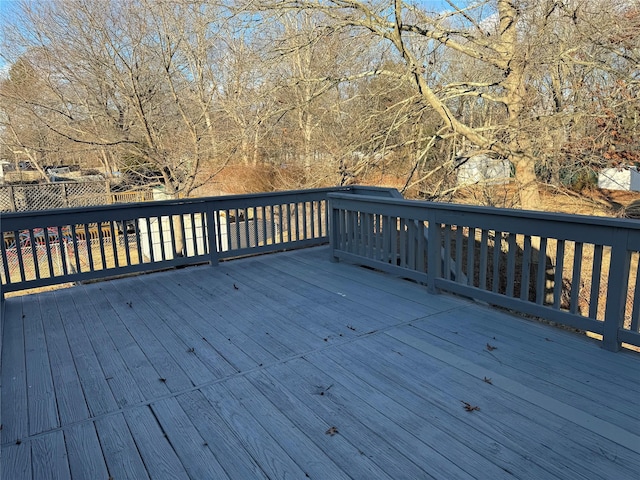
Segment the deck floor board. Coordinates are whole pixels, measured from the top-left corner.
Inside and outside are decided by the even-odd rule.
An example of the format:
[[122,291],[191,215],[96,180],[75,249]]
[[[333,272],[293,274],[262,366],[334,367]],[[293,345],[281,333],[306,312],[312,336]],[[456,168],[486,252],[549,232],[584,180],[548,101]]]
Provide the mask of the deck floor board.
[[[4,476],[17,480],[49,478],[98,479],[263,478],[472,479],[497,478],[635,479],[640,468],[639,354],[605,352],[597,342],[578,334],[520,318],[451,295],[428,295],[425,286],[351,264],[329,262],[329,250],[323,247],[223,262],[216,268],[201,266],[87,284],[40,294],[9,298],[2,304],[0,467]],[[481,409],[466,412],[463,401]]]

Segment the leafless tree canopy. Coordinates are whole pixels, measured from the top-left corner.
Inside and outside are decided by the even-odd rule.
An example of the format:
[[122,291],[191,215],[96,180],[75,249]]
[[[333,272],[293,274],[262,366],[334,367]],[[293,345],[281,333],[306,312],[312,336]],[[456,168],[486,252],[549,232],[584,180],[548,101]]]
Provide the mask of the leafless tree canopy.
[[593,171],[603,166],[640,163],[638,144],[640,57],[640,6],[630,0],[443,0],[436,12],[426,3],[395,0],[305,0],[217,2],[198,0],[50,0],[21,3],[20,14],[3,20],[1,54],[8,71],[0,83],[0,139],[3,159],[29,162],[37,168],[72,163],[103,170],[108,175],[118,170],[165,184],[168,194],[188,193],[214,179],[224,167],[237,166],[260,175],[260,188],[300,187],[366,181],[391,181],[422,197],[442,198],[455,189],[456,158],[482,153],[512,162],[521,207],[537,207],[539,184],[585,185]]

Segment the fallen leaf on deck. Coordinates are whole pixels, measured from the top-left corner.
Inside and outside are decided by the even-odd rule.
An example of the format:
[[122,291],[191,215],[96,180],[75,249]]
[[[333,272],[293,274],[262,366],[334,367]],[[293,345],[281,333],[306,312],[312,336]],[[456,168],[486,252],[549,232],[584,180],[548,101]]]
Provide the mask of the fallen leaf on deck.
[[480,411],[480,408],[477,406],[472,405],[469,403],[464,401],[460,401],[463,403],[463,407],[466,411],[471,412],[476,411]]
[[488,343],[487,343],[486,347],[488,351],[492,351],[496,349],[498,348],[494,346],[493,346]]
[[338,433],[339,433],[337,428],[335,426],[331,426],[325,433],[326,434],[332,436]]
[[489,378],[485,376],[483,379],[484,382],[492,385],[492,381],[491,378]]

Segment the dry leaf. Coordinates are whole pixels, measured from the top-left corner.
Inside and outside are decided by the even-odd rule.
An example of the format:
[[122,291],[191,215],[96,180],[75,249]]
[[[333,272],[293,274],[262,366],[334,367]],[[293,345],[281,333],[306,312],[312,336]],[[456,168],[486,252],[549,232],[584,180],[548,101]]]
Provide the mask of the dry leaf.
[[338,433],[339,433],[337,428],[335,426],[331,426],[325,433],[326,434],[332,436]]
[[491,378],[489,378],[485,376],[483,379],[484,382],[492,385],[492,381]]
[[469,403],[464,401],[460,401],[463,403],[463,407],[466,411],[471,412],[476,411],[480,411],[480,408],[477,406],[472,405]]
[[488,343],[487,342],[486,347],[488,351],[492,351],[494,350],[498,348],[494,346],[493,346]]

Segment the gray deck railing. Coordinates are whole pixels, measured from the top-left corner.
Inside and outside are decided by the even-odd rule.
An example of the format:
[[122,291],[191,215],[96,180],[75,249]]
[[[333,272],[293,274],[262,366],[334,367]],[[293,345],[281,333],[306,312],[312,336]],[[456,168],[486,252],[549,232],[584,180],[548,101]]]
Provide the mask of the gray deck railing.
[[371,197],[358,197],[335,193],[329,195],[332,227],[331,243],[333,257],[355,262],[425,283],[431,292],[448,291],[567,326],[601,335],[604,348],[616,351],[623,342],[640,347],[640,284],[639,280],[640,221],[478,207]]
[[337,187],[322,189],[165,201],[3,214],[0,229],[3,241],[0,245],[0,276],[2,280],[2,293],[62,283],[75,282],[124,274],[206,262],[216,264],[220,259],[328,243],[327,194],[333,192],[366,195],[397,195],[396,190],[364,187]]

